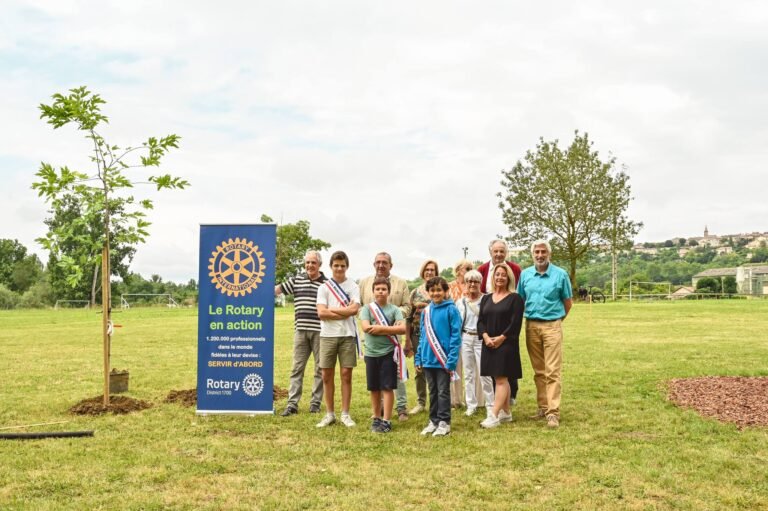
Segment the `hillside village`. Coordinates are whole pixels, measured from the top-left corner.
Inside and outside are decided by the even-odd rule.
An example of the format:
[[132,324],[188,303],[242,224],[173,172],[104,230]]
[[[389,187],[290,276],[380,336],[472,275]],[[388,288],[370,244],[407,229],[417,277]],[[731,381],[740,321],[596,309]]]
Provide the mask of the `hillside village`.
[[639,253],[656,255],[661,248],[677,248],[678,256],[685,257],[694,247],[710,247],[714,249],[717,255],[728,254],[741,247],[749,251],[754,249],[765,248],[768,244],[768,232],[760,232],[720,235],[710,234],[706,225],[702,237],[676,238],[657,243],[647,242],[633,245],[633,250]]
[[[682,259],[694,253],[709,253],[712,257],[710,262],[729,262],[733,264],[707,268],[693,275],[691,279],[691,286],[680,286],[675,294],[679,296],[694,292],[703,288],[713,292],[727,292],[726,281],[734,282],[737,294],[757,296],[768,296],[768,232],[759,232],[719,235],[710,233],[706,225],[702,237],[677,238],[659,243],[645,243],[633,245],[632,251],[654,257],[674,249],[677,253],[678,257]],[[702,281],[708,286],[701,286]]]

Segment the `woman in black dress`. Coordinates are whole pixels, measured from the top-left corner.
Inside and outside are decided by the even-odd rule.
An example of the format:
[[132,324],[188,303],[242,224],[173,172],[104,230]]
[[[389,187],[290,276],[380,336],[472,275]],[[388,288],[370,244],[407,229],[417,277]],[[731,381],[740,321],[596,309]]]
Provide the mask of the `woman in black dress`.
[[519,339],[525,303],[515,291],[516,284],[513,272],[504,262],[494,266],[492,270],[492,293],[483,296],[480,305],[479,318],[477,326],[479,338],[483,341],[481,356],[481,375],[495,377],[495,398],[492,409],[480,426],[486,428],[494,428],[505,422],[512,422],[512,416],[509,409],[510,388],[509,379],[522,379],[522,369],[519,351]]

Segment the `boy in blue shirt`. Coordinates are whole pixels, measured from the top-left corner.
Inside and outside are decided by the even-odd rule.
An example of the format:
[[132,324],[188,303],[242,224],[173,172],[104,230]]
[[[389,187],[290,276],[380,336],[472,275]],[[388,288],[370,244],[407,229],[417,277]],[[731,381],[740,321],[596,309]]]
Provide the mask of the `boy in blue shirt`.
[[432,301],[425,309],[421,319],[421,328],[420,339],[414,362],[417,371],[424,371],[429,390],[430,414],[430,423],[422,430],[421,435],[444,436],[450,433],[451,412],[450,391],[450,381],[456,377],[455,371],[461,346],[461,319],[460,314],[454,303],[447,295],[449,287],[445,279],[441,277],[433,277],[425,285]]

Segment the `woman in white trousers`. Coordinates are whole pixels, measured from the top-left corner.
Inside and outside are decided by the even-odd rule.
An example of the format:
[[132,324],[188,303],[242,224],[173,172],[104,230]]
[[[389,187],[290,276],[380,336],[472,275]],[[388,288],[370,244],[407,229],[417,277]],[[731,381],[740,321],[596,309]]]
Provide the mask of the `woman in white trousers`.
[[493,382],[491,377],[480,377],[480,367],[482,340],[478,339],[477,326],[479,311],[479,306],[482,296],[480,289],[482,278],[481,274],[474,269],[465,273],[464,278],[466,292],[465,296],[455,302],[462,319],[462,340],[461,355],[465,382],[466,416],[473,416],[480,402],[484,396],[485,408],[489,409],[493,406],[494,398]]

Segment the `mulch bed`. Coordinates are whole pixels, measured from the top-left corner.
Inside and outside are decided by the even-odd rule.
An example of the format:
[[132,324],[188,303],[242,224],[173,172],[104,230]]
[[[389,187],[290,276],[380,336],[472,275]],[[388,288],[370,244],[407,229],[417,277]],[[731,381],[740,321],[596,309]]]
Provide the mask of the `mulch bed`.
[[[195,406],[197,402],[197,389],[177,390],[172,390],[168,395],[165,400],[166,403],[177,403],[187,407]],[[273,396],[273,401],[288,397],[288,390],[282,388],[274,385]]]
[[78,403],[69,409],[69,412],[76,415],[101,415],[106,413],[121,414],[125,414],[146,409],[151,408],[152,404],[148,402],[124,396],[110,396],[110,403],[105,407],[103,403],[103,394],[95,397],[84,400]]
[[703,416],[725,422],[734,423],[740,429],[752,426],[768,426],[768,377],[699,377],[697,378],[674,379],[669,381],[669,400],[681,407],[693,409]]

